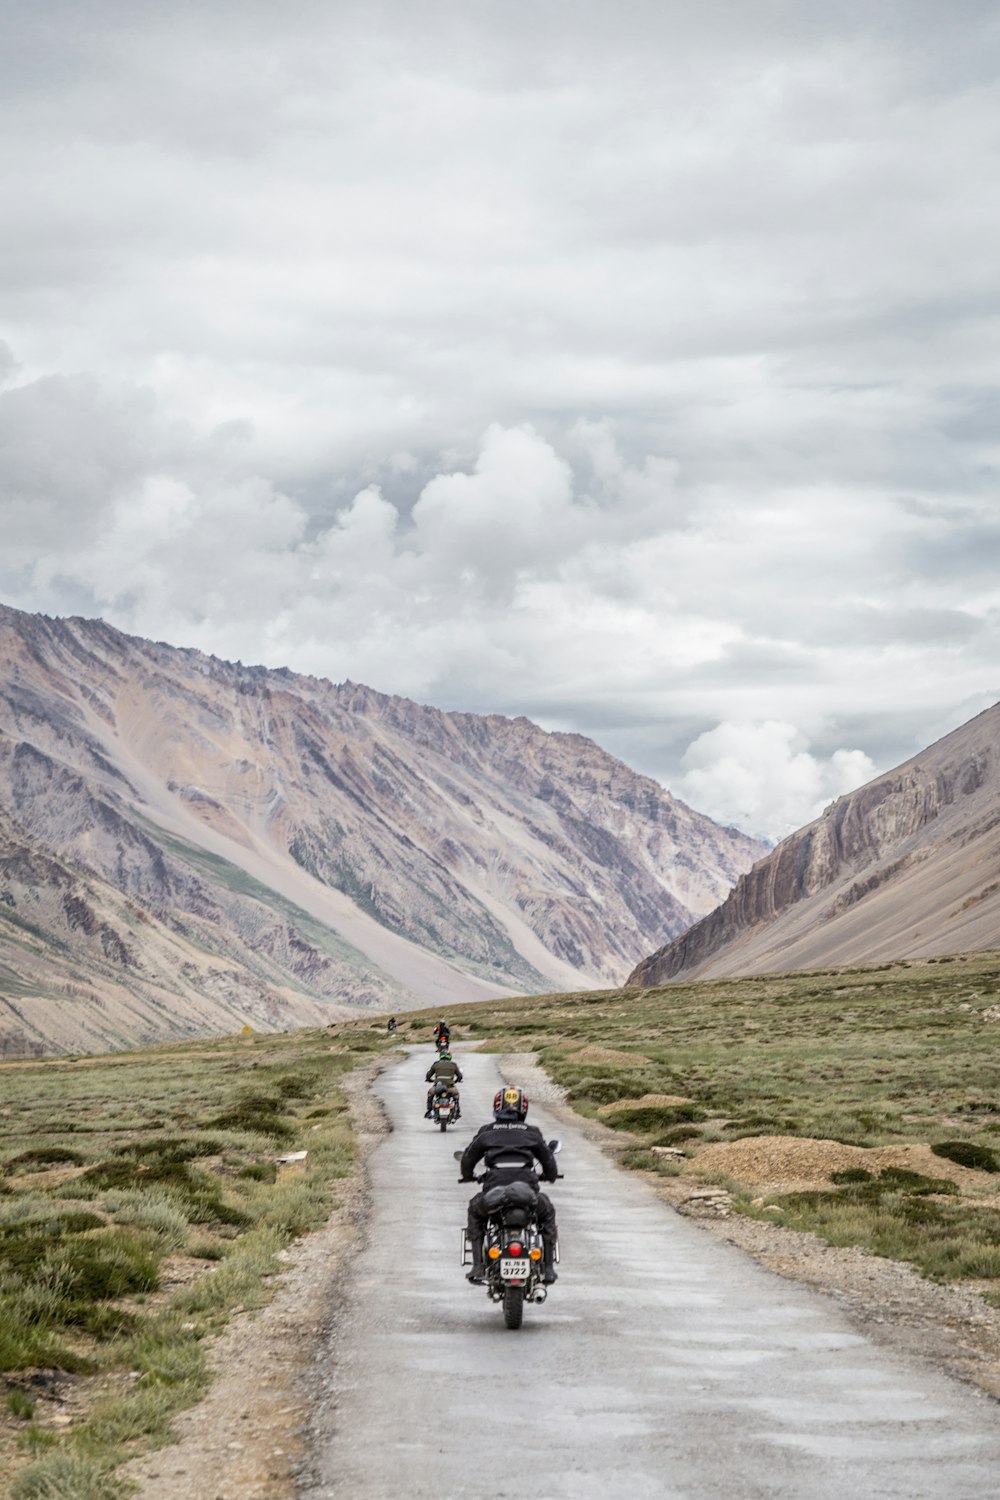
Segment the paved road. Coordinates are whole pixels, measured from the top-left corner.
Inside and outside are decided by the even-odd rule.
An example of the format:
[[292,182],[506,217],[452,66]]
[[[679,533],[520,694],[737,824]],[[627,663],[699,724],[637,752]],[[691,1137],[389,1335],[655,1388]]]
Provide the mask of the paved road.
[[1000,1493],[1000,1408],[984,1394],[867,1342],[850,1328],[831,1301],[765,1271],[659,1202],[643,1183],[618,1170],[579,1133],[532,1106],[530,1119],[564,1142],[560,1162],[566,1178],[551,1190],[560,1215],[561,1276],[544,1307],[526,1306],[522,1330],[506,1330],[499,1308],[464,1280],[457,1253],[468,1189],[458,1185],[453,1154],[488,1117],[499,1074],[490,1056],[465,1055],[464,1119],[445,1136],[422,1119],[423,1075],[433,1055],[426,1048],[382,1076],[376,1086],[394,1128],[371,1158],[374,1200],[368,1247],[358,1256],[341,1315],[318,1374],[315,1467],[303,1499],[421,1500],[724,1500],[982,1500]]

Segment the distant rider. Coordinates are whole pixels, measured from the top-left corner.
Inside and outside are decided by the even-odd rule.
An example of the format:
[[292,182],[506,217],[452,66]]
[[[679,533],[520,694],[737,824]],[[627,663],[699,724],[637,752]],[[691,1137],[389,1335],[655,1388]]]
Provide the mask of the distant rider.
[[437,1024],[434,1031],[434,1040],[439,1050],[447,1050],[450,1040],[450,1029],[443,1018]]
[[[484,1278],[483,1240],[486,1224],[485,1195],[492,1188],[513,1182],[525,1182],[537,1190],[536,1212],[543,1241],[543,1283],[550,1284],[558,1279],[554,1264],[556,1237],[556,1214],[550,1198],[537,1189],[538,1178],[534,1165],[536,1161],[541,1165],[543,1180],[554,1183],[558,1175],[555,1157],[538,1128],[524,1123],[528,1108],[528,1097],[522,1088],[511,1086],[498,1091],[493,1101],[494,1121],[481,1127],[461,1157],[462,1181],[472,1181],[475,1165],[484,1159],[486,1170],[481,1189],[468,1204],[467,1235],[472,1248],[473,1265],[466,1279],[479,1284]],[[493,1162],[519,1154],[524,1165],[511,1167],[495,1167]]]
[[[448,1051],[443,1051],[431,1066],[425,1076],[425,1082],[431,1083],[431,1087],[428,1091],[425,1118],[432,1118],[432,1102],[435,1092],[446,1090],[454,1094],[457,1102],[459,1097],[458,1083],[463,1081],[462,1072]],[[456,1113],[456,1119],[460,1113],[460,1103]]]

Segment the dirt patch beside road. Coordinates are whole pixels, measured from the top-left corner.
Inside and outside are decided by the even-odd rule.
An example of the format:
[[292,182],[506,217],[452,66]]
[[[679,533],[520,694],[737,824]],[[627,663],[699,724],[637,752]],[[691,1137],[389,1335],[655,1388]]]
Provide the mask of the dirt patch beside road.
[[861,1168],[874,1175],[890,1167],[902,1168],[929,1177],[949,1181],[970,1191],[989,1188],[994,1180],[989,1174],[968,1168],[934,1154],[927,1144],[898,1144],[875,1147],[858,1147],[831,1140],[784,1136],[756,1136],[703,1145],[684,1170],[694,1175],[723,1174],[744,1184],[783,1193],[829,1187],[832,1173]]

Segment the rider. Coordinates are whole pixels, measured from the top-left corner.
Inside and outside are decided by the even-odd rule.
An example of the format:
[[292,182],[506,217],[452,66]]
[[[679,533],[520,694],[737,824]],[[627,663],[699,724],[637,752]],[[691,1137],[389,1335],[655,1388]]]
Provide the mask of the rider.
[[450,1037],[450,1029],[446,1021],[442,1018],[437,1024],[434,1031],[434,1040],[439,1050],[448,1048]]
[[[459,1099],[459,1092],[456,1084],[463,1081],[462,1072],[448,1051],[442,1051],[425,1075],[425,1082],[431,1083],[431,1087],[428,1091],[425,1118],[431,1118],[433,1095],[440,1089],[445,1089],[454,1094],[457,1103]],[[460,1113],[460,1104],[456,1112],[456,1119]]]
[[[493,1103],[494,1122],[482,1126],[461,1156],[461,1181],[472,1181],[475,1165],[485,1157],[486,1171],[481,1190],[468,1204],[467,1237],[472,1247],[473,1263],[467,1279],[479,1285],[484,1277],[483,1240],[487,1216],[484,1204],[485,1195],[491,1188],[517,1181],[531,1184],[537,1191],[536,1213],[543,1240],[543,1283],[550,1284],[558,1279],[554,1264],[556,1236],[556,1218],[554,1206],[547,1195],[537,1190],[538,1178],[534,1166],[536,1161],[541,1165],[543,1180],[554,1183],[558,1175],[555,1157],[538,1128],[524,1123],[528,1108],[528,1096],[521,1087],[511,1086],[497,1091]],[[524,1165],[498,1168],[493,1162],[513,1155],[520,1155]]]

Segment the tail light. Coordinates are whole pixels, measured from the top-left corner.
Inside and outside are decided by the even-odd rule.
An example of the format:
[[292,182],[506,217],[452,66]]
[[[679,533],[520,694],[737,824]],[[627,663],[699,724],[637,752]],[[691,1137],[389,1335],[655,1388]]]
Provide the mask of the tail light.
[[513,1242],[508,1246],[509,1254],[516,1256],[520,1256],[522,1253],[522,1245],[518,1242]]

